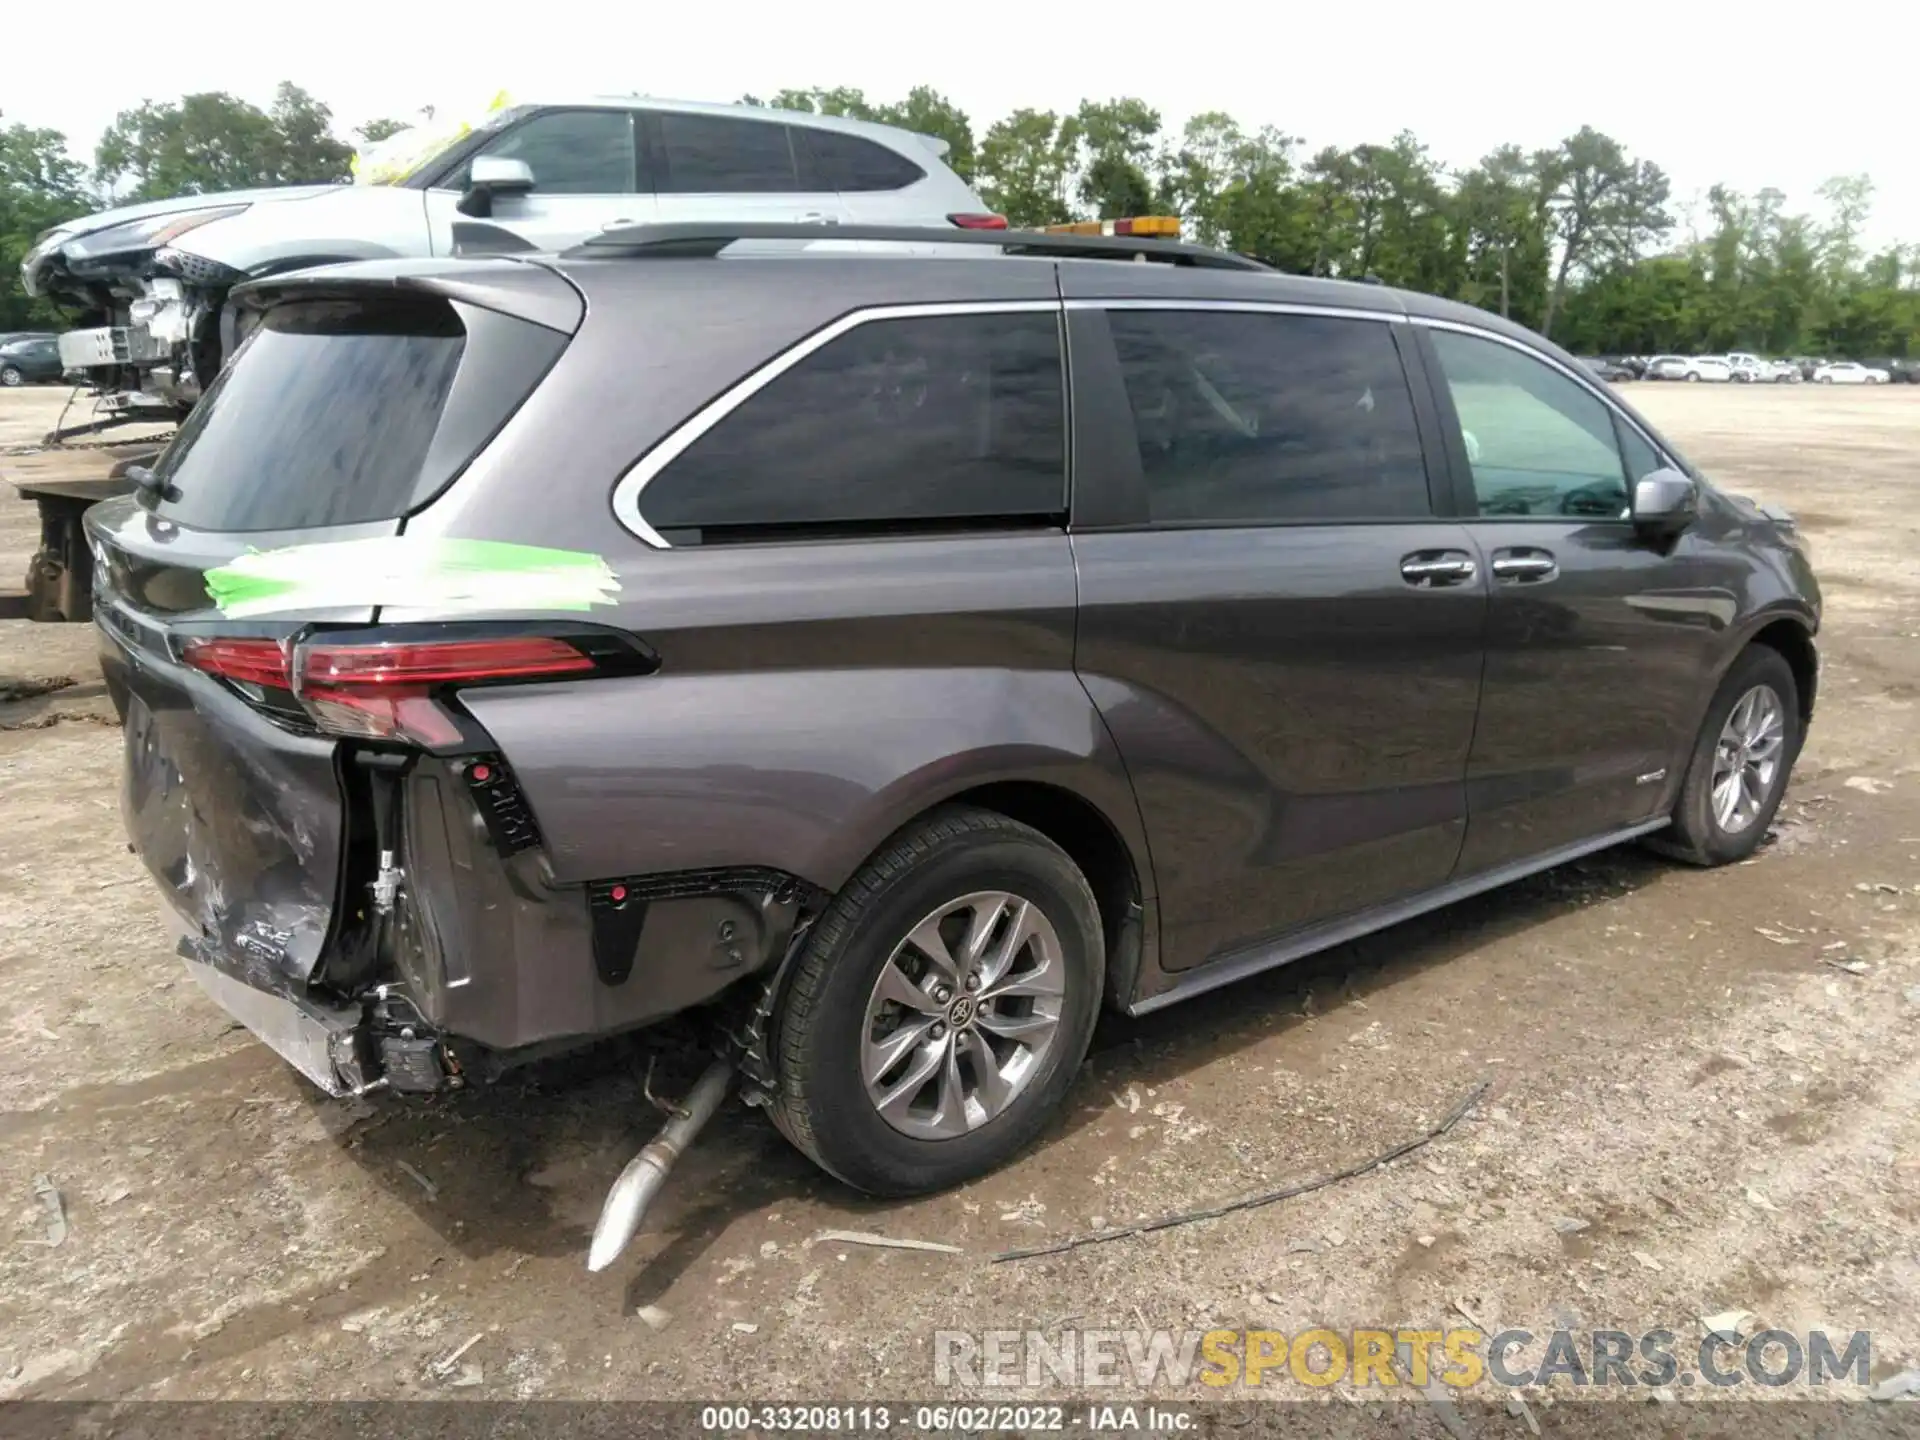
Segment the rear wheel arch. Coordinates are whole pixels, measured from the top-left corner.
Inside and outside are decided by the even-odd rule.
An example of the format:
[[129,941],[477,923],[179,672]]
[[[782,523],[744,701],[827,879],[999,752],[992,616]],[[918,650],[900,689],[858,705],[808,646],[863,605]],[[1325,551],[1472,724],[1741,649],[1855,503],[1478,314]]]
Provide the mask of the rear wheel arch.
[[992,811],[1031,827],[1060,847],[1081,871],[1093,893],[1099,909],[1106,956],[1107,985],[1104,993],[1110,1005],[1123,1007],[1131,1001],[1142,959],[1144,907],[1148,897],[1140,864],[1112,820],[1090,800],[1066,788],[1038,781],[1009,781],[979,786],[950,797],[946,802]]
[[1153,892],[1148,857],[1105,808],[1078,790],[1057,783],[1027,778],[994,778],[924,797],[910,812],[898,815],[852,865],[850,874],[887,848],[895,836],[940,812],[957,806],[992,812],[1030,827],[1063,850],[1085,877],[1098,906],[1106,958],[1107,1002],[1121,1007],[1132,1001],[1135,982],[1144,962],[1146,908]]

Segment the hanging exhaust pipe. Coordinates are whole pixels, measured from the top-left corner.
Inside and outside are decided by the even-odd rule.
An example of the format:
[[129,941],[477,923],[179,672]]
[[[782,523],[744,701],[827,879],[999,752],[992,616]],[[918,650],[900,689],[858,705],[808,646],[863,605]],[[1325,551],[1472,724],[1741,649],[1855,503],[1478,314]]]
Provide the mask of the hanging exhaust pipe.
[[587,1263],[589,1272],[602,1271],[620,1255],[637,1232],[647,1212],[677,1162],[715,1114],[732,1079],[735,1067],[729,1060],[716,1059],[703,1073],[657,1135],[624,1169],[610,1189],[594,1231]]

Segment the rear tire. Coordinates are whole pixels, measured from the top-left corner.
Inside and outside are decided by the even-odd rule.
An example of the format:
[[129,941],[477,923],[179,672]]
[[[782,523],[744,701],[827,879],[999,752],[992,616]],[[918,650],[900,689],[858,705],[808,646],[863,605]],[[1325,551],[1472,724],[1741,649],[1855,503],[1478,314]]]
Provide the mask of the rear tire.
[[11,365],[0,368],[0,387],[14,388],[24,384],[24,374],[17,368]]
[[[1790,667],[1777,650],[1754,644],[1740,655],[1717,688],[1694,746],[1669,827],[1648,842],[1660,852],[1695,865],[1716,867],[1750,857],[1764,838],[1781,801],[1802,741],[1797,685]],[[1774,760],[1770,769],[1764,763],[1769,752]]]
[[1009,1160],[1032,1141],[1057,1109],[1084,1057],[1098,1012],[1105,969],[1099,909],[1085,878],[1066,853],[1036,830],[991,811],[955,807],[936,812],[896,833],[852,878],[817,923],[780,1005],[772,1030],[780,1091],[769,1112],[782,1133],[820,1166],[857,1189],[888,1196],[925,1193],[977,1178]]

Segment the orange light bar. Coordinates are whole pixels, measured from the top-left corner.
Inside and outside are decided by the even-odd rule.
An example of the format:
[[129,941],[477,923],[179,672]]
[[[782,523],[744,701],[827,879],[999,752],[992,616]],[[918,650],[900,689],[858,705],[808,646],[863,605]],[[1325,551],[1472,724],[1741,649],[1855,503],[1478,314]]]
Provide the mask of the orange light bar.
[[1093,236],[1120,236],[1178,238],[1180,234],[1180,221],[1178,217],[1161,215],[1132,217],[1094,221],[1083,221],[1048,225],[1041,228],[1046,232]]

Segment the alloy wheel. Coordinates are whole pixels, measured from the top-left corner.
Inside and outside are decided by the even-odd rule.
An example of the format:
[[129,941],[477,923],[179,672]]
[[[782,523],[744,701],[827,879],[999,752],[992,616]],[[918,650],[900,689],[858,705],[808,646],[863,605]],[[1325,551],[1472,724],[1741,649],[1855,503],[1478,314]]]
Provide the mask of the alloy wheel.
[[1780,698],[1770,685],[1758,685],[1747,691],[1732,707],[1715,746],[1711,790],[1714,821],[1724,833],[1739,834],[1751,826],[1765,807],[1780,771],[1785,737],[1785,712]]
[[895,947],[873,985],[861,1030],[860,1072],[871,1103],[892,1128],[919,1140],[945,1140],[964,1136],[1006,1112],[1039,1072],[1059,1034],[1067,970],[1058,933],[1037,904],[1009,892],[987,891],[962,896],[928,915]]

